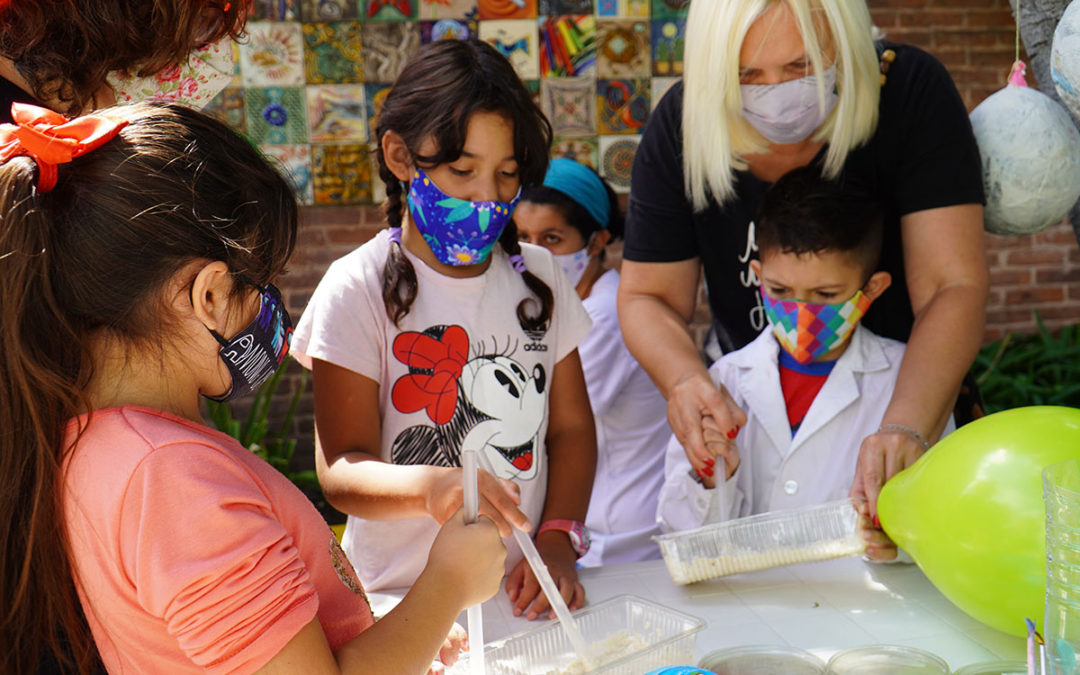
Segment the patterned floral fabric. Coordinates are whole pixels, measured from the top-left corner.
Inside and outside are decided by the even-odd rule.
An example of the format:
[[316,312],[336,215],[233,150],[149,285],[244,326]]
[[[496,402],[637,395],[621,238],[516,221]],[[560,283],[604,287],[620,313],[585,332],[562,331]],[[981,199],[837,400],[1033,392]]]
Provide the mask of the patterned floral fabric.
[[110,74],[108,81],[115,93],[118,104],[130,103],[147,100],[175,102],[195,108],[202,108],[232,81],[234,71],[231,40],[227,38],[219,42],[206,45],[193,51],[185,64],[175,64],[152,76],[138,77],[126,71],[116,71]]

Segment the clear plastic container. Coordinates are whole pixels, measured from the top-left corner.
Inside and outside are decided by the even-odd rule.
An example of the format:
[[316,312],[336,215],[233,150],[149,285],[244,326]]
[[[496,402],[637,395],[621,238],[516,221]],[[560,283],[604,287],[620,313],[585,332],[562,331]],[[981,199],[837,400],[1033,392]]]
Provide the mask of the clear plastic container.
[[705,668],[718,675],[821,675],[825,669],[825,663],[813,654],[799,649],[788,647],[763,645],[731,648],[713,652],[705,656],[699,663],[700,667]]
[[965,666],[956,671],[954,675],[1028,675],[1028,670],[1027,665],[1024,661],[1014,660],[1008,661],[998,661],[978,663]]
[[676,583],[686,584],[723,576],[797,563],[823,560],[860,554],[866,549],[858,527],[859,516],[853,500],[846,499],[792,510],[771,512],[655,537],[670,575]]
[[948,675],[950,671],[947,663],[942,659],[926,651],[906,646],[876,645],[845,650],[834,654],[827,664],[826,675]]
[[[553,621],[490,643],[485,647],[486,672],[490,675],[568,675],[591,673],[610,675],[638,675],[667,665],[693,662],[696,635],[704,626],[703,620],[633,595],[622,595],[573,612],[587,642],[593,647],[594,668],[590,671],[575,652],[560,625]],[[469,674],[468,655],[463,653],[463,658],[446,672],[455,675]]]

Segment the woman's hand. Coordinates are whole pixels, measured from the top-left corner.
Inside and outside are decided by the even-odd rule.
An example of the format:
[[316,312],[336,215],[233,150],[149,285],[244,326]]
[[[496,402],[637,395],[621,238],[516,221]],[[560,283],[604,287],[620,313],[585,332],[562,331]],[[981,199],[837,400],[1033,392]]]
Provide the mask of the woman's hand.
[[[478,507],[479,514],[488,517],[497,527],[501,537],[509,537],[512,533],[511,527],[515,526],[527,532],[532,528],[527,517],[518,507],[520,503],[520,487],[511,481],[494,477],[482,469],[478,473],[479,502]],[[430,467],[434,475],[426,492],[426,507],[429,514],[440,524],[445,523],[463,504],[463,489],[461,468]]]
[[877,525],[877,499],[883,485],[893,476],[912,464],[922,456],[926,450],[923,444],[915,435],[898,428],[881,430],[865,438],[860,448],[853,485],[849,493],[852,498],[865,500],[868,515]]
[[[718,442],[724,440],[733,441],[739,429],[746,424],[747,417],[721,385],[718,389],[705,371],[693,373],[681,379],[671,388],[668,404],[668,421],[676,437],[683,446],[693,469],[703,477],[715,475],[715,456],[723,456],[729,477],[738,465],[738,457],[733,444]],[[707,443],[706,436],[707,428],[712,441]]]
[[[566,533],[558,531],[548,531],[539,535],[536,540],[536,546],[564,600],[571,611],[583,607],[585,600],[585,589],[578,579],[576,563],[577,557]],[[543,592],[527,560],[523,558],[507,577],[506,586],[507,594],[513,606],[513,612],[515,616],[525,615],[529,621],[546,614],[550,618],[556,617],[546,596]]]

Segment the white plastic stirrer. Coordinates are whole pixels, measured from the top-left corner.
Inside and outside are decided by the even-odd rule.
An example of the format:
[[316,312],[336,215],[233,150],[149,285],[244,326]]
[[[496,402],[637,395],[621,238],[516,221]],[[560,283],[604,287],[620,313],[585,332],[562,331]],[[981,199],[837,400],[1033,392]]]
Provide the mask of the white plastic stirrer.
[[[595,665],[581,630],[562,597],[553,579],[530,536],[516,527],[511,528],[515,540],[523,552],[565,633],[578,655],[591,670]],[[494,477],[495,473],[486,455],[482,451],[474,454],[479,457],[482,467]],[[472,651],[472,639],[470,634],[470,651]]]
[[[466,523],[475,523],[478,518],[478,475],[477,450],[473,448],[463,448],[461,458],[463,474],[463,495],[464,517]],[[482,604],[477,603],[467,609],[470,671],[472,675],[485,675],[484,637],[483,632]]]

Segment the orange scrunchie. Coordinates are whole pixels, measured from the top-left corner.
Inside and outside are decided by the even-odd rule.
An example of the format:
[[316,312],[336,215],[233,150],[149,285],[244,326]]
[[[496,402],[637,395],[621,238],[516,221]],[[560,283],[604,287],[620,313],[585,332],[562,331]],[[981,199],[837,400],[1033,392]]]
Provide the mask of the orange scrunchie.
[[87,115],[71,119],[47,109],[24,103],[12,103],[12,114],[15,124],[0,124],[0,164],[18,156],[25,155],[34,159],[39,168],[37,191],[44,193],[55,187],[57,179],[57,165],[68,162],[100,146],[115,137],[128,121],[100,113]]

